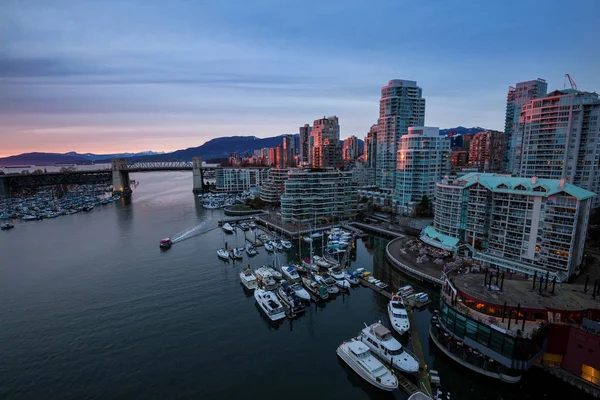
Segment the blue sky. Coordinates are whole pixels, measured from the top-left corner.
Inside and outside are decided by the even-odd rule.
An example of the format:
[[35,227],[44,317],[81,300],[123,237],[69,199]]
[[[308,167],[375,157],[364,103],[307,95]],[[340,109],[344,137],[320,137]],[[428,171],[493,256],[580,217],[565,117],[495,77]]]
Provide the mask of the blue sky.
[[0,156],[30,151],[91,151],[98,152],[172,150],[199,145],[213,137],[232,135],[254,135],[262,137],[294,132],[303,124],[328,114],[340,117],[342,137],[363,136],[377,119],[380,88],[393,78],[417,80],[427,101],[425,125],[447,127],[461,125],[503,129],[506,92],[510,84],[540,77],[548,81],[550,90],[564,88],[564,73],[569,72],[582,90],[600,91],[598,28],[600,20],[600,1],[520,1],[313,1],[255,0],[251,1],[57,0],[3,0],[0,23]]

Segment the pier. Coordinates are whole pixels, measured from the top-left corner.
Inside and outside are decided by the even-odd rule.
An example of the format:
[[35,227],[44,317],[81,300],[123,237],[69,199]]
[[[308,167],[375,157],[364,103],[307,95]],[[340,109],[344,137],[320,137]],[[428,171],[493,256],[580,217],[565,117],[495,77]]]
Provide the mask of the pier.
[[377,286],[367,281],[366,279],[362,278],[358,278],[360,283],[364,286],[372,289],[376,292],[386,297],[390,300],[392,299],[392,293],[388,292],[388,291]]

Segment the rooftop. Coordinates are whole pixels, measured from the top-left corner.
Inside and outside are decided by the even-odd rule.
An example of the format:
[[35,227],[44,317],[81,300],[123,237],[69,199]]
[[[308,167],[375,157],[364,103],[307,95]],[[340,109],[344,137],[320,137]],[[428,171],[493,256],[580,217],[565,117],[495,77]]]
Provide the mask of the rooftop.
[[[467,297],[502,307],[505,301],[509,307],[515,307],[520,303],[521,309],[538,310],[570,311],[595,310],[600,310],[600,296],[596,295],[596,299],[592,299],[593,282],[589,283],[587,293],[584,293],[584,284],[556,284],[555,292],[551,295],[552,282],[548,282],[548,290],[542,290],[541,296],[538,290],[532,290],[532,280],[513,280],[505,278],[502,291],[487,288],[483,285],[484,275],[480,274],[470,274],[456,275],[453,279],[453,283],[459,292]],[[536,289],[540,286],[538,282]]]
[[596,196],[596,194],[561,180],[553,179],[528,178],[514,177],[506,175],[489,173],[477,173],[473,172],[458,177],[457,180],[465,183],[465,188],[478,183],[494,192],[530,195],[546,197],[562,192],[564,192],[580,200],[588,199]]

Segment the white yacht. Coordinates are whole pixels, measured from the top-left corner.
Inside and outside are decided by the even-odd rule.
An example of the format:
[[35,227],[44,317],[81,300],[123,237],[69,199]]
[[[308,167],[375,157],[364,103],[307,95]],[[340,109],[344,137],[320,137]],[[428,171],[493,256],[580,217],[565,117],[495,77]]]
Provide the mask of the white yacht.
[[239,248],[234,247],[231,252],[230,257],[233,259],[242,259],[242,253]]
[[229,223],[225,223],[222,227],[223,231],[230,234],[234,233],[234,229]]
[[315,280],[320,283],[326,286],[327,286],[327,290],[329,294],[336,294],[340,291],[336,285],[336,281],[330,276],[326,273],[321,273],[323,274],[316,274],[315,276]]
[[302,300],[310,302],[310,296],[308,292],[304,289],[300,283],[296,282],[297,283],[292,283],[290,287],[294,292],[296,296]]
[[263,266],[259,268],[255,271],[255,275],[258,281],[260,286],[267,290],[275,290],[279,286],[278,282],[274,279],[273,275],[269,272],[268,268]]
[[258,254],[258,252],[255,247],[249,244],[246,244],[245,250],[248,256],[252,257]]
[[313,258],[313,262],[320,267],[325,268],[327,268],[331,267],[330,263],[325,259],[324,258],[317,255],[314,255]]
[[350,288],[350,283],[345,279],[345,275],[343,271],[337,267],[331,267],[333,268],[329,268],[329,273],[331,277],[335,280],[337,286],[342,289],[347,290]]
[[229,259],[229,255],[226,249],[222,248],[217,250],[217,256],[222,259],[226,259],[225,260]]
[[272,244],[270,243],[272,242],[265,242],[264,245],[265,249],[269,252],[273,252],[274,250],[274,248]]
[[264,265],[262,266],[267,269],[268,272],[272,275],[274,279],[279,280],[280,280],[283,278],[282,273],[271,267]]
[[415,357],[406,350],[402,346],[392,335],[389,329],[388,329],[378,322],[364,328],[360,333],[358,339],[362,341],[373,353],[384,360],[387,365],[393,365],[393,367],[403,372],[410,373],[414,373],[418,372],[419,364]]
[[249,267],[248,267],[241,271],[239,275],[241,282],[248,290],[253,290],[258,288],[258,283],[257,279]]
[[315,280],[308,277],[303,277],[302,282],[305,288],[314,294],[319,298],[326,301],[329,297],[327,286],[320,283]]
[[342,343],[337,349],[337,355],[351,368],[364,379],[371,384],[376,387],[386,391],[392,391],[398,388],[398,381],[395,375],[385,366],[370,352],[368,347],[361,342],[354,339]]
[[295,281],[300,279],[300,276],[298,272],[295,267],[291,266],[282,266],[281,269],[284,278],[289,281]]
[[391,300],[388,304],[388,313],[391,324],[394,330],[400,334],[406,333],[409,329],[410,325],[407,312],[404,304],[400,295],[394,295]]
[[281,246],[286,249],[291,249],[292,245],[292,243],[290,241],[286,240],[281,240]]
[[260,289],[256,289],[254,292],[255,299],[261,308],[265,313],[272,321],[276,321],[282,319],[286,317],[285,311],[282,305],[277,297],[273,292],[266,290]]

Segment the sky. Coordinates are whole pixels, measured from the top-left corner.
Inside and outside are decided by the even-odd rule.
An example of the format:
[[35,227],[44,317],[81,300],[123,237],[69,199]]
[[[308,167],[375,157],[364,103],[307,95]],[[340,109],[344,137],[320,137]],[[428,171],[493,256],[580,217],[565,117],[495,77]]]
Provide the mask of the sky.
[[197,146],[214,137],[240,135],[264,137],[297,132],[298,127],[323,116],[338,115],[342,138],[352,135],[363,137],[378,118],[380,90],[390,79],[416,80],[426,99],[426,125],[439,127],[474,126],[503,130],[507,86],[539,77],[548,80],[549,90],[564,88],[564,73],[572,75],[580,90],[600,91],[600,57],[597,28],[600,22],[600,0],[557,1],[508,1],[432,0],[425,1],[383,0],[355,1],[217,0],[1,0],[0,25],[0,156],[33,151],[114,153],[151,150],[166,151]]

